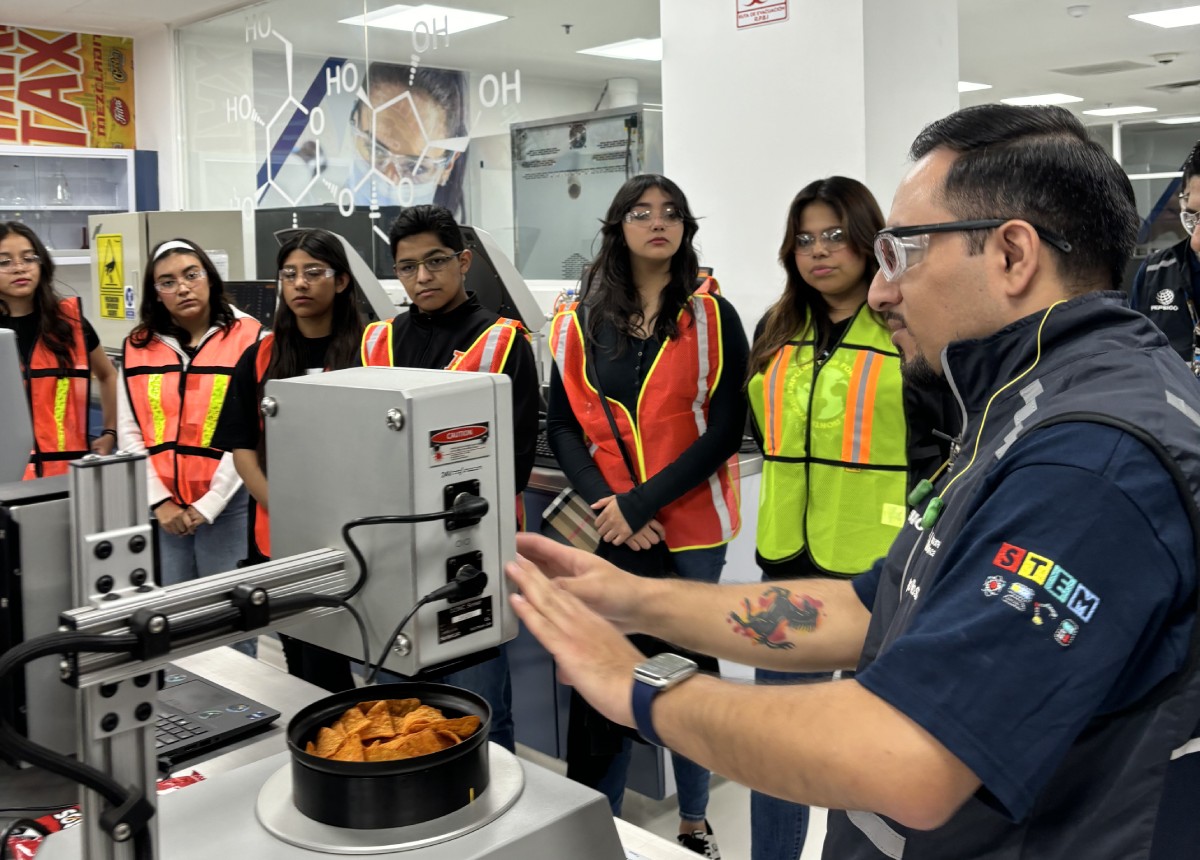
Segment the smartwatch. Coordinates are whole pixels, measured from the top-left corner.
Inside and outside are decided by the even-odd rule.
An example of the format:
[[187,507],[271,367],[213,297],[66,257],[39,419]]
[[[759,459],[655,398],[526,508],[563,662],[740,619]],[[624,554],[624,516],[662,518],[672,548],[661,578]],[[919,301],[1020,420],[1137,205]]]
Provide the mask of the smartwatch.
[[651,713],[651,706],[658,694],[673,687],[695,674],[698,670],[697,662],[672,653],[663,653],[648,659],[635,667],[632,697],[632,709],[637,731],[647,742],[661,747],[665,745],[654,730]]

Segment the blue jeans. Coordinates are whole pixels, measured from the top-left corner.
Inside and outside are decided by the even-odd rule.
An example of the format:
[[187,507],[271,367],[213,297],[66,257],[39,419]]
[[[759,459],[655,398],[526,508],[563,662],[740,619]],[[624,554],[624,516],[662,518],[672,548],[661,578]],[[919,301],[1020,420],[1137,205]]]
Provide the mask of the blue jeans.
[[[809,820],[809,807],[753,791],[751,795],[751,860],[798,860],[803,849]],[[756,669],[756,683],[789,683],[827,681],[832,677],[832,673],[793,673],[762,669]]]
[[[680,818],[686,821],[702,824],[705,819],[709,796],[710,772],[705,768],[678,754],[671,752],[671,762],[677,786]],[[725,563],[727,546],[723,545],[717,547],[672,553],[676,573],[683,579],[711,583],[718,582]],[[608,798],[614,817],[620,814],[629,765],[632,755],[632,739],[623,738],[621,749],[596,787]]]
[[[501,644],[498,657],[467,668],[447,673],[441,676],[427,677],[422,680],[448,684],[464,688],[481,696],[489,703],[492,711],[492,719],[488,739],[511,751],[515,751],[515,734],[512,713],[512,696],[507,647]],[[390,683],[405,682],[411,679],[381,669],[378,676],[379,683]]]
[[[158,528],[158,537],[160,582],[164,587],[219,573],[235,570],[247,554],[248,516],[248,493],[244,486],[237,490],[214,523],[199,526],[193,535],[176,536]],[[251,639],[234,644],[237,649],[256,657],[256,640]]]

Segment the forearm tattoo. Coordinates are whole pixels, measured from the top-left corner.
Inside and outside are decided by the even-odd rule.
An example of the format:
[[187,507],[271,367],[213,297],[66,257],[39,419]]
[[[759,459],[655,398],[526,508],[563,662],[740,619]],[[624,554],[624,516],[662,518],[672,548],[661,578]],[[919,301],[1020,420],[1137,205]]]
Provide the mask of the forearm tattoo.
[[798,630],[809,633],[816,631],[823,603],[818,599],[805,595],[794,595],[787,589],[776,585],[767,588],[754,605],[750,599],[743,599],[745,617],[739,616],[736,611],[730,612],[729,619],[733,632],[748,638],[755,644],[761,644],[774,649],[792,649],[796,645],[787,638],[788,630]]

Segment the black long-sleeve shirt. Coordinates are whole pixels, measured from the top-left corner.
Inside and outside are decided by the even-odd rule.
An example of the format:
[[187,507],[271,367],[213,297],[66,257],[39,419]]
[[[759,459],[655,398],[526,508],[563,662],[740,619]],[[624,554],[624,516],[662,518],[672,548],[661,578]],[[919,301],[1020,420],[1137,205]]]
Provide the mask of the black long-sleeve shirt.
[[[723,362],[721,375],[710,398],[707,430],[669,465],[617,499],[620,510],[631,530],[639,531],[664,507],[710,477],[739,448],[745,423],[746,403],[743,390],[748,358],[748,345],[738,314],[728,301],[716,296],[721,319]],[[560,466],[572,487],[591,504],[613,493],[589,453],[581,427],[570,406],[557,366],[552,369],[547,421],[548,440]],[[624,405],[636,421],[638,395],[662,343],[655,337],[640,339],[626,335],[623,351],[615,350],[619,335],[613,325],[601,325],[593,346],[594,363],[591,371],[597,374],[606,395]],[[640,428],[645,445],[654,445],[652,426]]]
[[[469,293],[467,301],[451,311],[431,315],[420,311],[415,306],[393,320],[393,366],[421,369],[444,369],[454,358],[456,351],[465,352],[483,332],[500,318],[496,313],[483,307],[473,293]],[[512,379],[513,414],[514,474],[516,490],[521,493],[527,485],[533,468],[537,440],[540,403],[536,367],[532,349],[527,340],[523,337],[515,340],[502,371]]]

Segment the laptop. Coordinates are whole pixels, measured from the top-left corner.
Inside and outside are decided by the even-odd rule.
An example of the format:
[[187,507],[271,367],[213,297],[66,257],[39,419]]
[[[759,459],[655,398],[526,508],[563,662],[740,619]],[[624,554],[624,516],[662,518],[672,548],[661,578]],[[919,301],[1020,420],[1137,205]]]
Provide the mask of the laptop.
[[[0,328],[0,403],[6,404],[0,412],[0,483],[19,481],[22,477],[33,446],[30,418],[20,366],[16,334],[12,329]],[[13,408],[19,403],[23,408]]]
[[161,769],[169,770],[176,764],[211,748],[224,746],[265,729],[280,718],[280,712],[237,693],[173,664],[163,666],[164,684],[158,695],[157,728],[155,746]]

